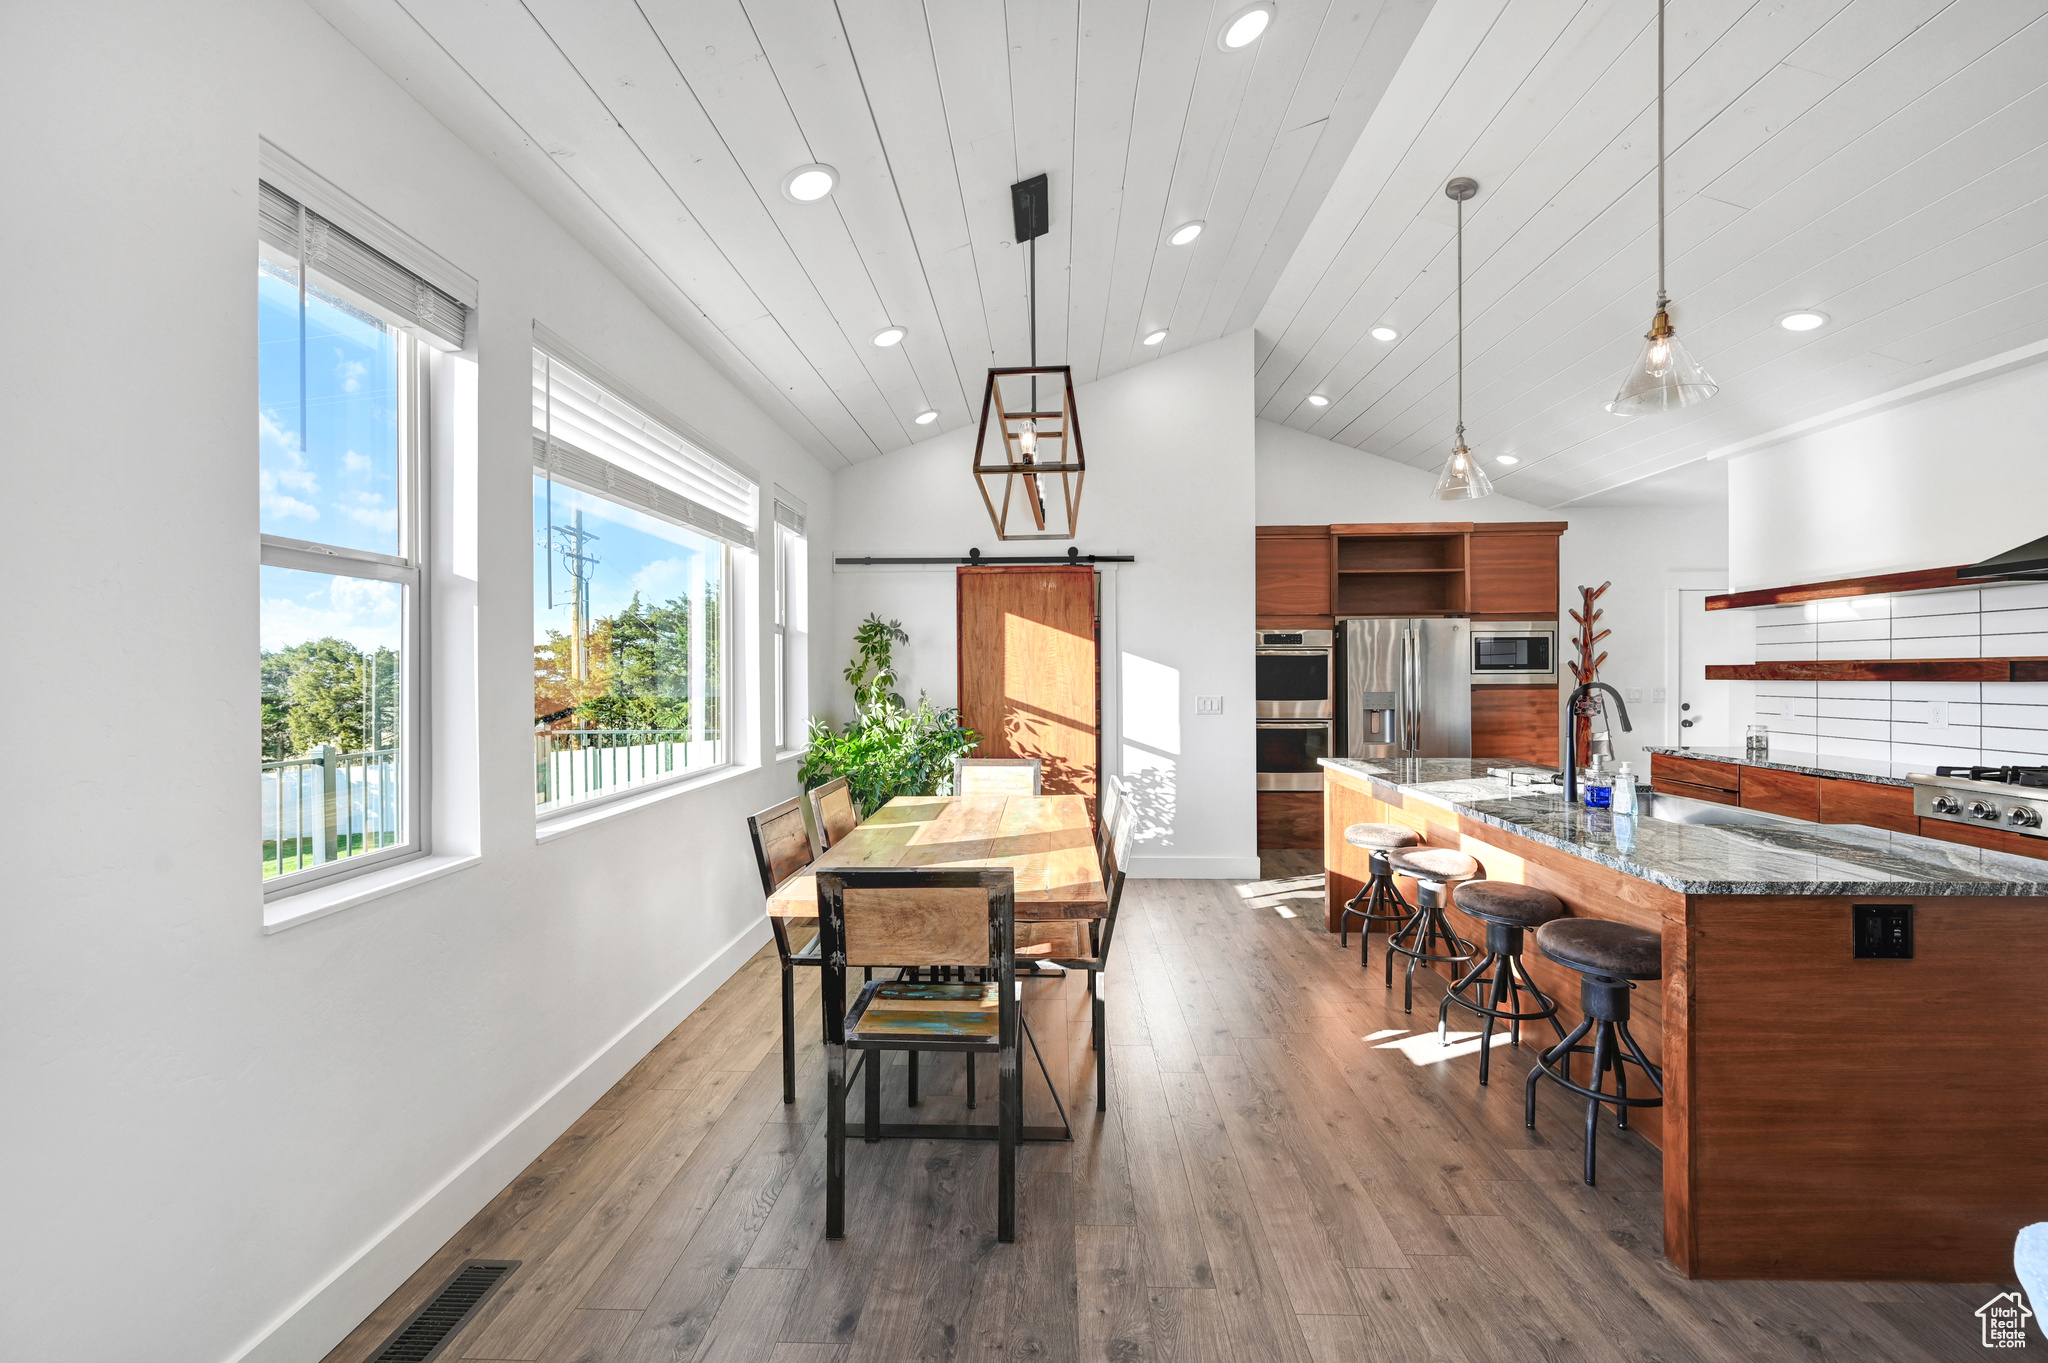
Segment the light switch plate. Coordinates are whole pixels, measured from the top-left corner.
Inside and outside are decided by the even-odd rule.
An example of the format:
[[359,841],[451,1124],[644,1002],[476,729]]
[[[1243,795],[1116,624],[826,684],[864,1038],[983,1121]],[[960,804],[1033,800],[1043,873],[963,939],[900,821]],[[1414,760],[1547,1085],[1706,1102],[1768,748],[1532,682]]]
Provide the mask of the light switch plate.
[[1636,704],[1642,703],[1643,691],[1641,687],[1626,687],[1625,692],[1625,703]]
[[1658,687],[1653,689],[1653,703],[1662,704],[1666,702],[1666,689],[1662,687]]
[[1197,695],[1196,711],[1197,715],[1219,715],[1223,713],[1223,696],[1203,696]]

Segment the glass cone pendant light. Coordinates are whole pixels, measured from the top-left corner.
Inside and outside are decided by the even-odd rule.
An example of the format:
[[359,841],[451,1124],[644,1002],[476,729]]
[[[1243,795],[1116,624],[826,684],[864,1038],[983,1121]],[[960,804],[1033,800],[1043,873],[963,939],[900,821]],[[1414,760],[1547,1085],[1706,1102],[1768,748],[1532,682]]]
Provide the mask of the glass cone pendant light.
[[1482,498],[1493,493],[1492,481],[1476,461],[1465,441],[1465,429],[1462,417],[1463,382],[1462,290],[1463,282],[1462,251],[1462,219],[1464,202],[1477,193],[1477,182],[1467,177],[1457,177],[1446,184],[1445,193],[1458,203],[1457,248],[1457,408],[1456,442],[1439,475],[1433,494],[1437,500],[1465,500]]
[[1714,396],[1719,386],[1677,339],[1668,314],[1669,302],[1665,287],[1665,0],[1658,0],[1658,92],[1657,115],[1658,137],[1658,293],[1656,311],[1640,357],[1624,378],[1616,396],[1606,406],[1607,411],[1624,417],[1651,414],[1693,405]]

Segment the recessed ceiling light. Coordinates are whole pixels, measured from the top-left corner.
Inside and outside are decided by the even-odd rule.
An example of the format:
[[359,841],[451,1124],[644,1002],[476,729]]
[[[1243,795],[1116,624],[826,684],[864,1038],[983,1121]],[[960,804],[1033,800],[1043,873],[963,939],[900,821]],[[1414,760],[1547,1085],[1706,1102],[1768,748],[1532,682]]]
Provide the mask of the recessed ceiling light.
[[1273,16],[1275,6],[1263,0],[1238,11],[1226,22],[1219,34],[1219,45],[1226,50],[1241,49],[1256,41],[1266,30]]
[[836,185],[836,173],[831,167],[820,164],[808,164],[796,168],[783,178],[782,191],[787,198],[797,202],[813,202],[830,194]]
[[1204,222],[1197,220],[1185,224],[1173,232],[1169,239],[1172,244],[1178,246],[1187,245],[1196,239],[1201,233],[1204,227]]
[[1382,342],[1390,342],[1397,339],[1399,332],[1394,328],[1385,324],[1372,328],[1370,334],[1373,338]]
[[1312,406],[1319,407],[1323,407],[1328,405],[1329,401],[1328,397],[1322,394],[1309,394],[1307,400]]
[[1501,455],[1496,457],[1496,461],[1498,464],[1511,466],[1519,463],[1518,457],[1510,455]]
[[1800,332],[1816,329],[1826,324],[1830,319],[1826,314],[1812,310],[1800,310],[1787,313],[1778,318],[1778,324],[1786,330]]
[[891,325],[877,332],[872,339],[875,345],[881,347],[891,347],[901,342],[904,338],[906,333],[903,328]]
[[913,420],[918,424],[923,425],[932,423],[937,419],[938,413],[934,410],[927,410],[918,414]]
[[1147,334],[1143,339],[1142,343],[1147,346],[1157,346],[1165,339],[1168,333],[1164,328]]

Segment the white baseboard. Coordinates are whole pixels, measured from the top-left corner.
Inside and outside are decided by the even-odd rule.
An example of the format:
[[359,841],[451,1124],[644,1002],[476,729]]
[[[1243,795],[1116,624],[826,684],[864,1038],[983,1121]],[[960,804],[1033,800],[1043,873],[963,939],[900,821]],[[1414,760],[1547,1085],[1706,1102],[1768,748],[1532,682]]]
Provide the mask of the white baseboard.
[[766,917],[741,933],[443,1179],[235,1353],[227,1363],[299,1363],[324,1356],[380,1304],[553,1141],[769,939]]
[[1134,855],[1131,859],[1129,876],[1140,879],[1212,879],[1257,880],[1260,875],[1260,862],[1258,856],[1214,857],[1194,857]]

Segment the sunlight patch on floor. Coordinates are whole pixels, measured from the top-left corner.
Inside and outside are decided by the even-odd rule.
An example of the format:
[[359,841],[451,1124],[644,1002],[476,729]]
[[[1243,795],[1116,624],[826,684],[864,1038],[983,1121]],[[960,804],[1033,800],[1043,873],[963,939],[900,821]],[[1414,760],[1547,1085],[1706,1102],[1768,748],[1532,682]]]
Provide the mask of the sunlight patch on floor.
[[[1481,1032],[1448,1031],[1446,1043],[1439,1044],[1437,1032],[1407,1033],[1402,1029],[1390,1029],[1370,1034],[1361,1039],[1379,1049],[1400,1050],[1416,1067],[1432,1065],[1464,1056],[1477,1054],[1482,1047]],[[1510,1044],[1511,1036],[1506,1030],[1497,1030],[1492,1037],[1493,1047]]]

